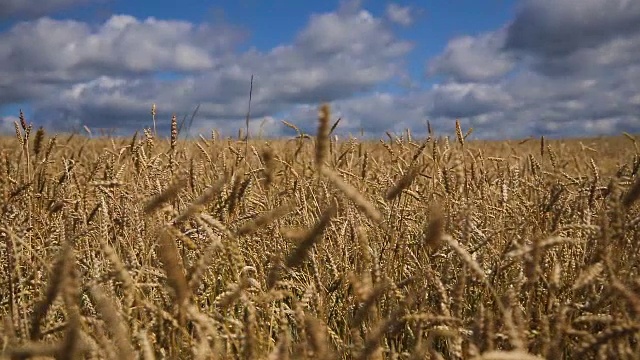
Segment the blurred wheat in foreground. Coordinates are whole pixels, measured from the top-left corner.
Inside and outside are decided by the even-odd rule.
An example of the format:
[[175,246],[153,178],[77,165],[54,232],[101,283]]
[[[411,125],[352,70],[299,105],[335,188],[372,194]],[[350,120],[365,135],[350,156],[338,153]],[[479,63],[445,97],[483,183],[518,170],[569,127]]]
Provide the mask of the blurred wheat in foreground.
[[130,139],[50,136],[41,128],[34,132],[22,115],[15,125],[16,138],[3,138],[0,143],[0,282],[0,359],[56,358],[173,359],[640,359],[640,153],[635,136],[560,141],[482,142],[469,140],[458,121],[455,125],[456,138],[413,139],[410,133],[378,142],[350,139],[339,141],[330,135],[338,124],[325,104],[320,111],[317,137],[306,136],[293,124],[285,123],[299,133],[294,139],[273,141],[223,139],[217,136],[189,141],[181,140],[173,118],[170,139],[161,140],[151,128]]

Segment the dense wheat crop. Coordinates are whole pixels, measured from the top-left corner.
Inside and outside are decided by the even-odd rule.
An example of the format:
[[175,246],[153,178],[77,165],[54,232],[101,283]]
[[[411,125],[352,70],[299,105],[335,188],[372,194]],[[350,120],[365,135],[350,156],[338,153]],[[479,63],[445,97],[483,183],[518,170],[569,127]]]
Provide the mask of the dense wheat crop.
[[321,107],[317,134],[298,133],[292,140],[224,139],[215,134],[190,140],[181,139],[174,125],[170,141],[154,138],[152,129],[129,139],[52,136],[25,123],[16,124],[16,137],[0,140],[0,317],[0,357],[15,359],[32,357],[132,359],[577,359],[598,358],[637,359],[640,355],[640,200],[640,152],[634,136],[563,141],[481,142],[468,139],[458,124],[451,124],[458,136],[412,139],[410,132],[376,141],[336,140],[329,107]]

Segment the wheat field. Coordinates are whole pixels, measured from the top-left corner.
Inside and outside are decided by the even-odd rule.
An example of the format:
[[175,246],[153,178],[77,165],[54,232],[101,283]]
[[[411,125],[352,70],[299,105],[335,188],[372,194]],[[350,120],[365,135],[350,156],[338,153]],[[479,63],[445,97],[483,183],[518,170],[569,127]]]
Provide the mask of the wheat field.
[[304,134],[295,124],[285,123],[299,134],[287,140],[221,138],[217,133],[189,140],[180,138],[174,116],[169,139],[158,137],[151,128],[129,139],[48,134],[23,120],[16,124],[16,136],[0,139],[0,283],[0,359],[54,358],[65,359],[640,359],[640,161],[639,138],[629,135],[596,139],[501,141],[472,141],[459,123],[451,124],[455,137],[412,138],[410,132],[377,141],[335,138],[334,132],[339,125],[325,104],[320,108],[316,134]]

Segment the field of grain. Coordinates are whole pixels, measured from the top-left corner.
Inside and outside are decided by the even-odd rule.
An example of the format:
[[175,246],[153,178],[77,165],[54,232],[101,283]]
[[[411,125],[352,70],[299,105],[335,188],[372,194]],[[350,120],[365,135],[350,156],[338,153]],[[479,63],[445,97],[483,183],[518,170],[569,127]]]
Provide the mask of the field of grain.
[[376,141],[335,140],[335,124],[327,106],[320,109],[317,134],[301,134],[289,140],[225,139],[213,134],[189,140],[181,139],[173,122],[171,139],[155,138],[151,128],[130,139],[51,135],[24,122],[16,125],[16,137],[0,139],[0,318],[0,358],[224,359],[637,359],[640,355],[640,200],[640,139],[631,135],[596,139],[475,142],[456,123],[457,136],[414,139],[409,133]]

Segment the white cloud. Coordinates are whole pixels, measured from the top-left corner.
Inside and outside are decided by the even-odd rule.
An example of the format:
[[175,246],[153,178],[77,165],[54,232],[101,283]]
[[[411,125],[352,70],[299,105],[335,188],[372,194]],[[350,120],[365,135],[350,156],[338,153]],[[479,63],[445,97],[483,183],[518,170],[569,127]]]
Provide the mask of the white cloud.
[[414,21],[412,10],[411,6],[402,6],[395,3],[389,3],[386,8],[386,15],[388,19],[392,22],[403,26],[407,26],[411,25]]
[[390,30],[386,29],[381,19],[374,17],[369,11],[361,10],[352,14],[344,15],[340,13],[328,13],[312,16],[309,24],[296,39],[296,45],[311,55],[337,54],[344,52],[353,55],[364,55],[369,51],[378,49],[384,57],[403,55],[408,49],[409,43],[398,41]]
[[56,20],[48,18],[42,18],[32,22],[20,23],[0,36],[0,59],[3,63],[2,70],[22,71],[26,73],[31,71],[63,77],[65,71],[83,70],[90,73],[109,72],[115,73],[161,71],[165,70],[180,71],[192,71],[210,69],[215,65],[214,56],[224,54],[240,35],[232,29],[218,29],[205,25],[198,26],[185,21],[159,20],[151,18],[142,21],[127,15],[114,15],[101,26],[94,28],[86,23],[70,20]]
[[623,0],[608,2],[597,0],[578,1],[574,0],[525,0],[522,4],[514,20],[499,29],[476,36],[463,36],[451,40],[442,54],[428,62],[428,75],[444,75],[446,79],[443,85],[437,86],[430,92],[434,104],[429,114],[446,122],[458,116],[480,130],[473,133],[480,135],[525,137],[534,134],[569,136],[604,134],[615,134],[621,131],[640,131],[640,105],[637,101],[640,91],[640,3]]
[[[86,23],[70,20],[57,20],[46,18],[20,23],[0,35],[0,91],[0,104],[44,97],[42,89],[46,88],[48,93],[52,85],[62,86],[91,80],[101,76],[136,76],[166,71],[187,73],[212,69],[230,52],[231,48],[243,34],[240,30],[228,27],[213,27],[205,24],[197,25],[183,21],[159,20],[152,18],[141,20],[125,15],[114,15],[101,26],[93,27]],[[21,89],[16,93],[9,89]]]
[[501,77],[513,69],[515,64],[513,59],[507,54],[501,51],[505,39],[505,35],[504,31],[497,31],[475,36],[463,36],[452,39],[447,45],[443,53],[439,55],[430,61],[427,66],[427,70],[428,74],[433,75],[442,74],[450,76],[457,80],[464,81],[482,81]]
[[[402,73],[401,60],[413,46],[408,42],[399,40],[381,19],[362,9],[352,9],[314,15],[293,42],[265,52],[251,50],[240,54],[229,51],[241,37],[242,32],[236,29],[215,29],[207,25],[197,25],[186,22],[149,19],[141,20],[125,15],[114,16],[98,27],[75,21],[60,21],[46,18],[18,25],[0,36],[0,76],[0,87],[31,89],[17,94],[6,91],[6,99],[0,96],[0,103],[31,100],[38,106],[37,116],[41,122],[63,126],[81,121],[93,127],[101,127],[102,123],[124,128],[138,128],[148,124],[148,108],[151,103],[158,103],[161,116],[169,117],[171,111],[188,112],[197,104],[201,104],[197,120],[234,123],[244,118],[247,106],[249,79],[255,73],[252,112],[255,118],[263,118],[288,109],[293,105],[338,100],[368,91]],[[153,76],[162,70],[183,73],[178,79],[161,80]]]
[[407,128],[425,128],[424,123],[428,107],[428,100],[424,93],[398,95],[385,92],[376,92],[363,96],[336,102],[335,107],[345,121],[339,127],[355,135],[363,129],[366,135],[379,137],[386,131],[402,131]]
[[465,118],[474,116],[489,112],[498,111],[506,111],[509,107],[513,105],[513,99],[509,94],[505,92],[501,85],[476,83],[459,83],[454,82],[437,85],[429,92],[433,105],[430,110],[430,114],[437,117],[442,116],[453,118]]

